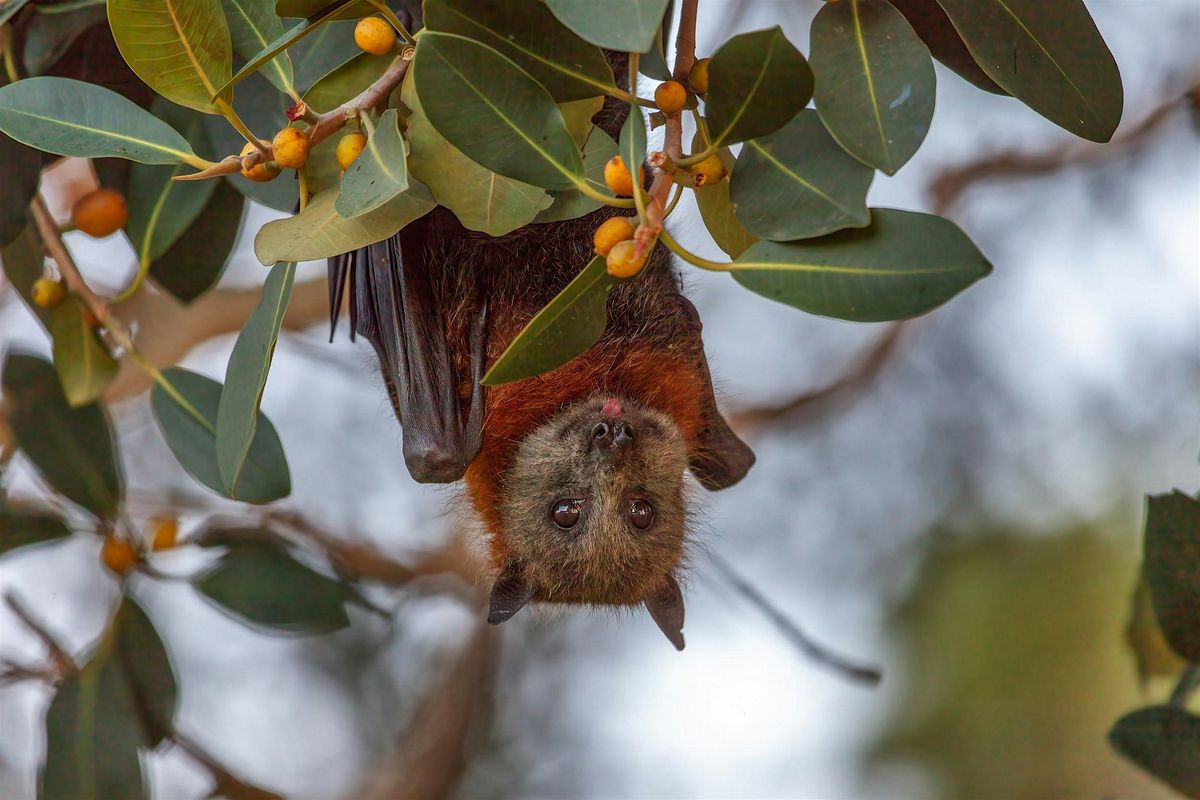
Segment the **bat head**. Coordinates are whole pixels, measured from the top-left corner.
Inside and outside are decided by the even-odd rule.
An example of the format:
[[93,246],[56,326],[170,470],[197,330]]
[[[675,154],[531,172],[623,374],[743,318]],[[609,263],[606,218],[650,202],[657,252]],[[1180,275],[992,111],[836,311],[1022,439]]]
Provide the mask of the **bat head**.
[[669,415],[622,398],[598,395],[567,408],[530,433],[521,441],[503,493],[502,513],[509,559],[493,592],[491,622],[507,620],[529,599],[549,602],[627,605],[644,603],[675,645],[682,649],[682,599],[672,574],[681,561],[688,519],[683,476],[689,462],[684,436]]

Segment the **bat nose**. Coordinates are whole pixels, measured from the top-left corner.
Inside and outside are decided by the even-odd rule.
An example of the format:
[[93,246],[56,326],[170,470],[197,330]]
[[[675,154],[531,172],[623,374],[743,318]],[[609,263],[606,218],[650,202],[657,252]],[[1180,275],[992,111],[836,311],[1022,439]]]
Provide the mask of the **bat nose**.
[[599,422],[592,427],[592,446],[601,454],[607,457],[611,457],[623,452],[633,445],[635,436],[634,428],[626,421],[617,419],[607,422]]

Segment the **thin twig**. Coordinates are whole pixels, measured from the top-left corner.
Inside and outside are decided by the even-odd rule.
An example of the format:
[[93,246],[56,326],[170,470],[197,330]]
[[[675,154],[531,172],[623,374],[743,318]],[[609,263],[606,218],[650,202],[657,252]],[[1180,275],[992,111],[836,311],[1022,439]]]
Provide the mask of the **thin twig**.
[[198,743],[176,730],[171,736],[171,741],[209,771],[215,782],[213,795],[228,798],[232,800],[284,800],[283,796],[249,783],[231,772]]
[[715,553],[709,553],[712,563],[734,589],[758,609],[802,652],[813,660],[838,672],[852,680],[874,685],[881,681],[882,673],[876,668],[856,665],[833,653],[814,641],[768,599],[737,573],[727,561]]
[[77,666],[74,661],[53,635],[32,614],[12,591],[4,593],[3,597],[6,604],[15,616],[41,640],[46,647],[50,657],[59,675],[67,675],[77,670]]

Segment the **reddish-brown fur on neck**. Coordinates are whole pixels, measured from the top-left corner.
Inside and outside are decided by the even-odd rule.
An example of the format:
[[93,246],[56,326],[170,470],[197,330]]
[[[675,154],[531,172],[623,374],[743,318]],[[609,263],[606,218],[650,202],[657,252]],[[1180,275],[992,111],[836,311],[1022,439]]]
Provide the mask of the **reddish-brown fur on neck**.
[[504,564],[507,552],[500,510],[504,482],[522,438],[572,403],[606,392],[631,398],[673,417],[692,453],[697,447],[697,438],[703,426],[701,404],[707,386],[695,366],[695,353],[681,351],[666,352],[660,347],[631,345],[627,342],[602,342],[562,367],[544,375],[488,389],[482,450],[466,473],[469,496],[491,535],[491,562],[497,569]]

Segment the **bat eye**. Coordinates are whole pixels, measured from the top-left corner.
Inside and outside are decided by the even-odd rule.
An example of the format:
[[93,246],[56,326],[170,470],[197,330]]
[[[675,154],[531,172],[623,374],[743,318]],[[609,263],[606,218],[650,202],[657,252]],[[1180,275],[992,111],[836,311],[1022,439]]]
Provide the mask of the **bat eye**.
[[578,521],[583,503],[583,499],[563,498],[554,502],[551,508],[551,519],[558,528],[566,530],[572,528]]
[[637,499],[632,501],[629,506],[629,518],[632,525],[639,530],[645,530],[653,524],[655,517],[655,512],[653,506],[646,500]]

